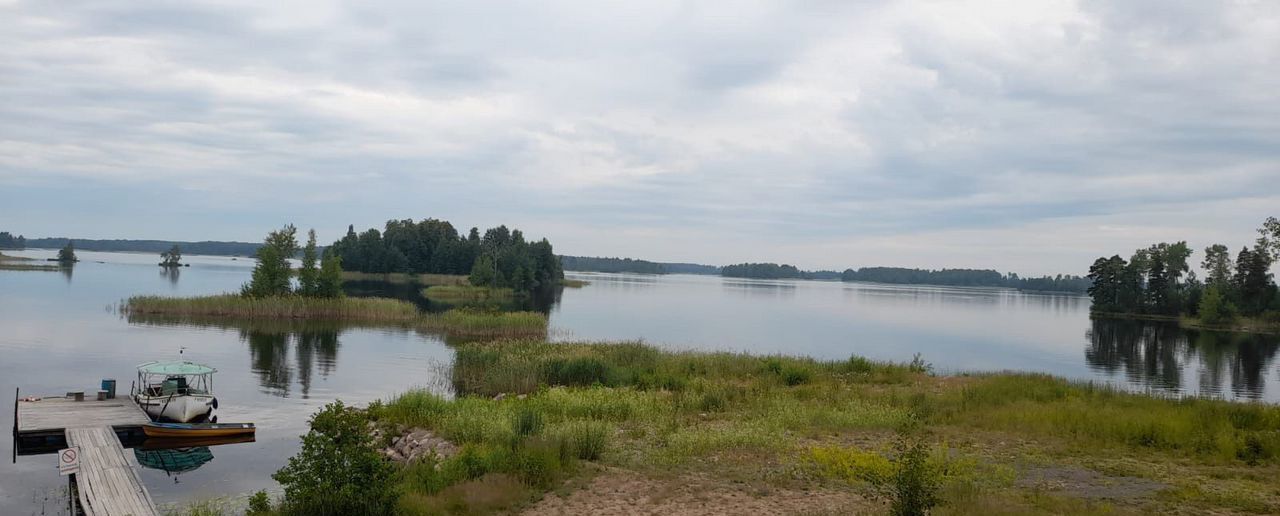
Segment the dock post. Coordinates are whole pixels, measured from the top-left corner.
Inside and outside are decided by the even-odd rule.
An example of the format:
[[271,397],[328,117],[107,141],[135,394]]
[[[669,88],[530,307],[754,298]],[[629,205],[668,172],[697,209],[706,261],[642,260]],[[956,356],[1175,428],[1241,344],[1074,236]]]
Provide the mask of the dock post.
[[17,451],[18,445],[18,407],[20,392],[20,387],[15,387],[14,411],[13,416],[13,424],[12,435],[13,441],[12,445],[13,451],[12,462],[16,464]]

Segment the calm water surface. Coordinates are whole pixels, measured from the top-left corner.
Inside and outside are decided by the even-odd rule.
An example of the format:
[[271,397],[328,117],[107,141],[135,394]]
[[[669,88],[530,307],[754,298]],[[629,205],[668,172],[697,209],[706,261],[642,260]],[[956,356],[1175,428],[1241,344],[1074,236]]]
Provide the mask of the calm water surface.
[[[1087,298],[1069,295],[1026,294],[1003,290],[723,279],[718,277],[570,274],[592,283],[542,303],[550,315],[555,340],[639,340],[674,349],[706,349],[793,354],[840,360],[854,354],[889,360],[910,360],[917,352],[942,372],[1017,369],[1109,382],[1133,389],[1275,402],[1280,400],[1277,338],[1184,331],[1167,325],[1089,320]],[[5,393],[44,394],[95,388],[101,377],[116,377],[126,393],[137,363],[177,357],[183,347],[186,358],[216,366],[215,384],[221,421],[254,421],[259,427],[257,442],[208,448],[188,457],[197,467],[178,473],[143,467],[143,480],[160,504],[249,492],[274,485],[269,478],[296,450],[310,413],[334,398],[360,404],[419,386],[447,393],[452,350],[438,337],[409,331],[287,325],[269,327],[205,326],[129,322],[118,315],[113,305],[134,294],[193,295],[234,291],[248,279],[253,260],[191,256],[176,275],[161,273],[156,255],[80,252],[81,262],[69,273],[0,271],[0,387]],[[0,514],[64,514],[67,501],[51,455],[18,457],[17,463],[0,466]],[[30,250],[8,254],[48,258],[54,251]],[[5,409],[0,423],[12,427],[12,412]],[[156,456],[143,454],[143,463],[155,466]]]

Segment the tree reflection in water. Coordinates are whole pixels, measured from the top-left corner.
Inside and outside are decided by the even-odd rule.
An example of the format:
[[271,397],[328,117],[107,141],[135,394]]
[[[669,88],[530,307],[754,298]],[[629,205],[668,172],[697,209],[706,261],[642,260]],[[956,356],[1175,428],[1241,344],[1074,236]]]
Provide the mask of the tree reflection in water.
[[[337,328],[285,332],[256,329],[241,329],[240,338],[249,345],[253,372],[258,376],[261,387],[268,393],[283,397],[289,396],[294,374],[301,389],[301,396],[305,399],[309,397],[313,372],[318,368],[322,377],[327,377],[335,367],[339,340]],[[294,345],[296,365],[290,367],[288,354],[290,340]]]
[[[1273,336],[1181,329],[1176,323],[1109,319],[1093,319],[1086,335],[1088,343],[1084,358],[1091,369],[1111,375],[1123,374],[1125,380],[1137,386],[1160,391],[1251,399],[1261,399],[1264,393],[1267,376],[1280,345],[1280,338]],[[1188,384],[1187,375],[1195,375],[1195,384]]]

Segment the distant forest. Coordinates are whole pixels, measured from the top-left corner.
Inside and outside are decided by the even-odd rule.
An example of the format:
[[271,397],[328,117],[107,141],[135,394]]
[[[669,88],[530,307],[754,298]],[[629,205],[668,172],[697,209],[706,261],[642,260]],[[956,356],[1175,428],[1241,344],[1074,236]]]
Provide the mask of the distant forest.
[[952,286],[993,287],[1004,287],[1025,290],[1072,292],[1084,293],[1092,283],[1088,278],[1071,275],[1063,275],[1023,278],[1014,273],[1004,274],[994,270],[982,269],[947,269],[935,270],[889,267],[867,267],[856,270],[847,268],[841,275],[841,281],[856,281],[899,284],[922,284]]
[[383,231],[372,228],[357,234],[353,226],[349,226],[347,234],[331,246],[331,251],[340,257],[343,270],[370,273],[395,273],[468,274],[473,285],[509,288],[519,291],[528,291],[557,284],[563,279],[562,267],[547,238],[532,243],[526,241],[521,231],[500,226],[486,230],[482,236],[477,228],[472,227],[467,235],[462,235],[447,221],[432,219],[415,222],[411,219],[387,221]]
[[847,269],[841,273],[833,271],[805,271],[788,264],[764,263],[744,263],[722,267],[722,275],[728,277],[767,279],[797,279],[854,281],[899,284],[988,287],[1003,287],[1027,290],[1073,292],[1084,293],[1091,284],[1089,278],[1067,275],[1047,276],[1036,278],[1022,278],[1015,274],[1006,275],[994,270],[960,269],[946,269],[936,270],[888,267],[870,267],[859,269]]
[[[70,240],[74,240],[75,250],[88,251],[161,253],[172,249],[176,244],[184,254],[193,255],[231,256],[252,256],[263,243],[257,243],[222,241],[205,241],[197,242],[150,240],[126,240],[122,239],[102,240],[59,238],[37,238],[25,239],[25,246],[16,246],[19,248],[24,247],[54,249],[64,248]],[[4,247],[3,238],[4,233],[0,233],[0,247]]]
[[594,257],[573,256],[561,255],[561,261],[565,270],[595,272],[618,273],[669,274],[692,274],[715,275],[720,274],[720,267],[699,264],[685,263],[656,262],[626,258]]
[[8,232],[0,232],[0,249],[24,249],[26,246],[26,242],[25,237],[21,235],[15,236]]

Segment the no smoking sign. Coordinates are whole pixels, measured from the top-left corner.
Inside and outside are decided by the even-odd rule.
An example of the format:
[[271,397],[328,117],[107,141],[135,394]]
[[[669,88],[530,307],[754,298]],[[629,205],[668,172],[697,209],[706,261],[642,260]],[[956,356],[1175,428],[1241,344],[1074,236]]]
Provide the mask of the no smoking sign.
[[59,450],[58,455],[58,466],[59,474],[64,476],[69,474],[78,473],[80,461],[80,450],[78,446],[74,446],[66,449]]

